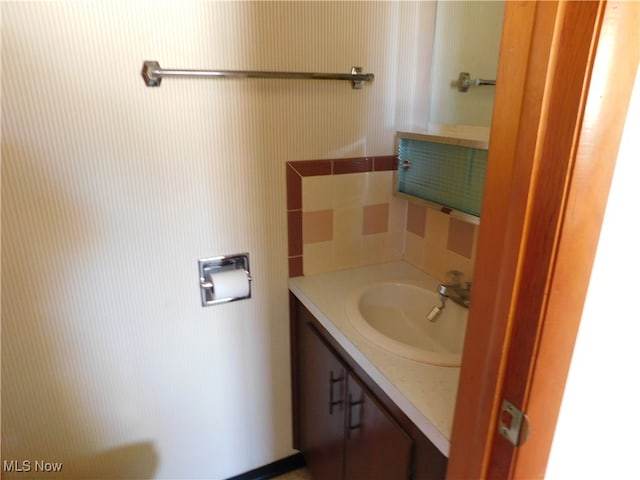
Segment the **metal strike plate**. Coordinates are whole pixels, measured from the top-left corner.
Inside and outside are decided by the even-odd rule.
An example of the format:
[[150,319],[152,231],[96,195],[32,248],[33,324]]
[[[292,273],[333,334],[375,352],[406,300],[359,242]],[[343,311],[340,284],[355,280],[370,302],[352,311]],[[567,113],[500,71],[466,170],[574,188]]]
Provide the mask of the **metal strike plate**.
[[515,447],[522,445],[529,435],[529,427],[527,415],[514,405],[507,400],[503,400],[502,408],[499,415],[498,430],[501,435],[505,438]]

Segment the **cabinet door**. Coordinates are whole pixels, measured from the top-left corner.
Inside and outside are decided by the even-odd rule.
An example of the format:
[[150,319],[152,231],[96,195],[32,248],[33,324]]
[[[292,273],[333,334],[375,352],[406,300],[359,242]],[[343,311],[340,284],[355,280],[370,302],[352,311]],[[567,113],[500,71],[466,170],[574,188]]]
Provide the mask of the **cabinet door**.
[[344,451],[344,420],[345,410],[344,406],[346,385],[346,369],[321,338],[313,326],[306,322],[301,322],[299,332],[299,423],[299,432],[301,449],[314,480],[341,480],[342,474]]
[[412,440],[387,412],[353,376],[348,376],[346,415],[347,414],[345,458],[345,480],[408,480],[410,473]]

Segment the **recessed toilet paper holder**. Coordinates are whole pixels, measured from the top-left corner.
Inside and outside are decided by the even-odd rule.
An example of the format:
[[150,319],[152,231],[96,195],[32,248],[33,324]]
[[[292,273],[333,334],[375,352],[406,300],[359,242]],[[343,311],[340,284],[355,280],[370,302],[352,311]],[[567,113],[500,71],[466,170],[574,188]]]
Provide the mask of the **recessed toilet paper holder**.
[[[202,259],[198,259],[199,279],[202,306],[210,306],[251,298],[251,280],[249,264],[249,253],[226,255]],[[215,286],[211,278],[214,275],[225,272],[230,272],[240,270],[246,274],[247,285],[246,294],[230,296],[226,296],[222,298],[216,298]]]

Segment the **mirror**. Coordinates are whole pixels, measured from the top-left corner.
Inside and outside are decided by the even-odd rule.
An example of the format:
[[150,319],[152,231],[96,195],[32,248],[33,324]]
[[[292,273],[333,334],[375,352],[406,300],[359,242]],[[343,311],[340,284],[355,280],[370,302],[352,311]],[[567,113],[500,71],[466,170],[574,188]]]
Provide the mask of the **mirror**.
[[[505,1],[438,1],[436,8],[436,21],[433,54],[429,124],[465,125],[490,127],[495,87],[490,85],[477,85],[476,79],[492,80],[496,78]],[[471,81],[467,92],[459,92],[458,87],[458,79],[461,72],[469,73]]]

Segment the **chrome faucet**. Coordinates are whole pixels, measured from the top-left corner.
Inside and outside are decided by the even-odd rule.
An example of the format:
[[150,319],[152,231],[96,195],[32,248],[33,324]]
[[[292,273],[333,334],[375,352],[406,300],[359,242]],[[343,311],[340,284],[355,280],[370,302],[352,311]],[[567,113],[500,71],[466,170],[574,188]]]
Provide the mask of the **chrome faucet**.
[[462,280],[463,273],[457,270],[453,270],[446,273],[448,278],[447,283],[441,283],[438,287],[438,291],[441,297],[449,298],[456,303],[466,308],[469,308],[471,297],[471,282],[466,282],[462,283],[461,278]]

